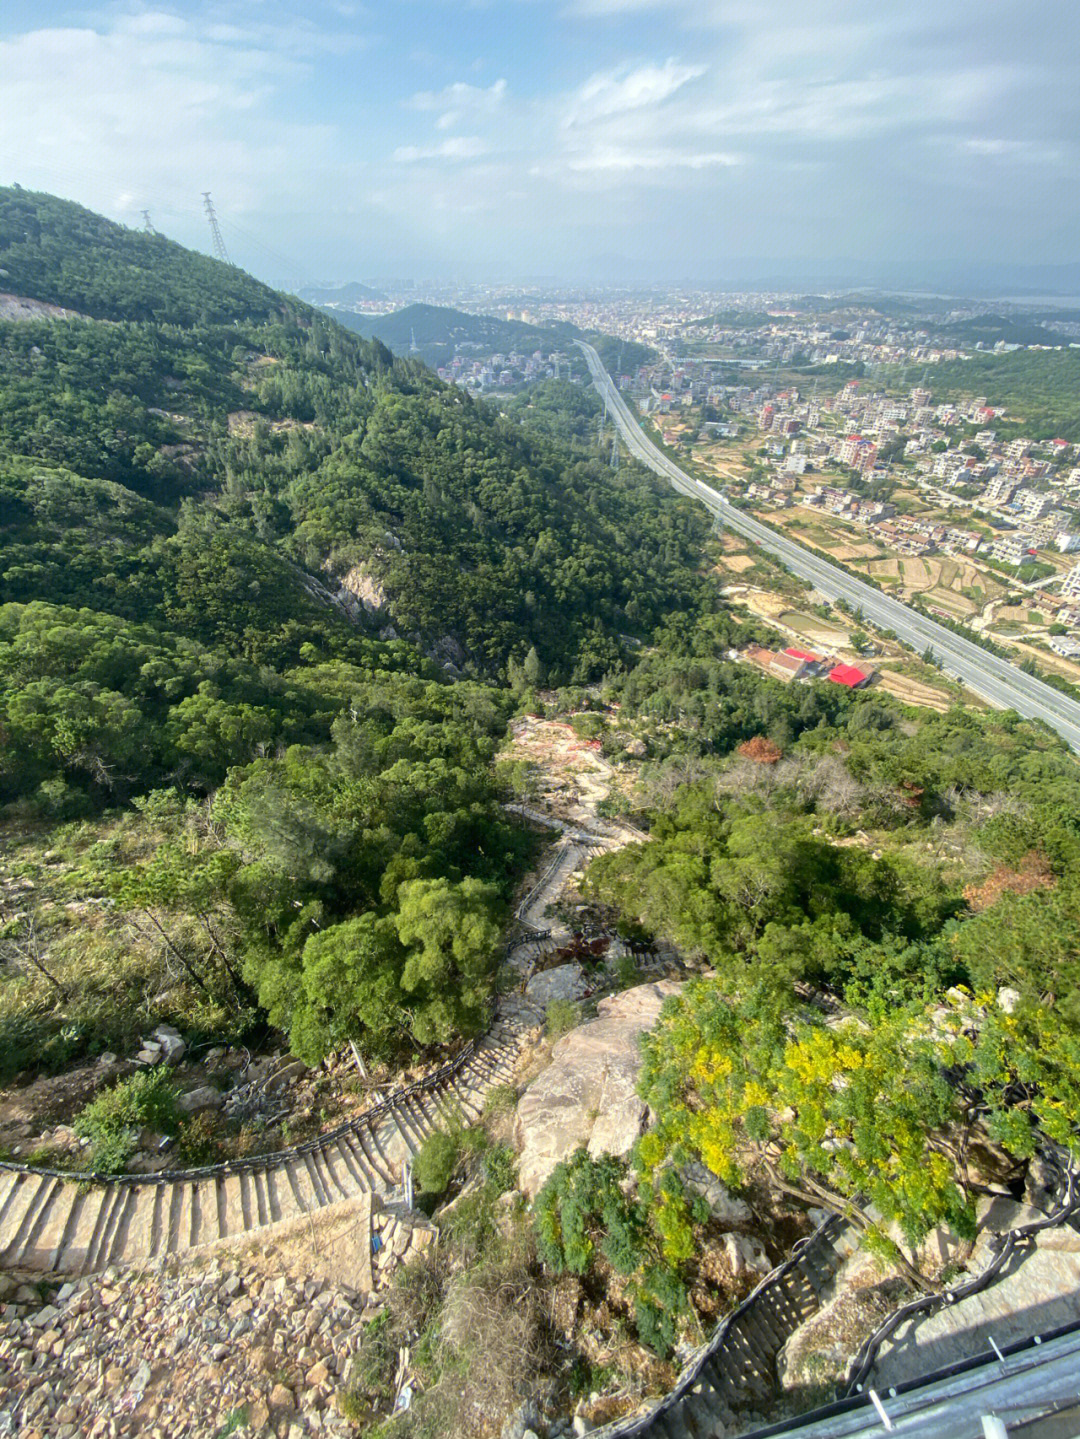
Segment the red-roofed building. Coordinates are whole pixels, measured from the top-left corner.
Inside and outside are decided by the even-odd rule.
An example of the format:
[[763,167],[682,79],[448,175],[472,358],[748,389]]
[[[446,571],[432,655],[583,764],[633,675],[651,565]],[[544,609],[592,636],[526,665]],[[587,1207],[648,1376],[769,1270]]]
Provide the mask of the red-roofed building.
[[850,688],[859,688],[866,684],[871,677],[871,673],[867,673],[852,665],[840,663],[836,665],[829,673],[828,677],[830,681],[841,684]]
[[822,658],[808,651],[793,647],[784,649],[784,653],[789,656],[803,661],[811,665],[820,665],[822,662]]

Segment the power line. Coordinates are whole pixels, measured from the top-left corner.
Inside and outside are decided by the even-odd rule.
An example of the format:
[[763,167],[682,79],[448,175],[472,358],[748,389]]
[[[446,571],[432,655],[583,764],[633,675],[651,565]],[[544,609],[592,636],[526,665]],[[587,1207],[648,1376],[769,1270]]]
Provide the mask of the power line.
[[221,261],[227,265],[231,264],[221,233],[211,197],[210,192],[202,192],[203,196],[205,212],[210,225],[215,255]]

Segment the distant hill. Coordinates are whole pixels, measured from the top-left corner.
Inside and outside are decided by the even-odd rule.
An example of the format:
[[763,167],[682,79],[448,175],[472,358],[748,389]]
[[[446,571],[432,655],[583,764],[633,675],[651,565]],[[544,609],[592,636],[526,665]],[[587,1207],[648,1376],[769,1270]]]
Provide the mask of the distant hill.
[[990,346],[1000,342],[1025,346],[1034,345],[1056,346],[1070,344],[1069,338],[1028,317],[1015,318],[996,314],[987,314],[941,327],[941,333],[949,335],[962,344],[970,345],[979,343]]
[[335,318],[348,328],[365,337],[378,339],[397,355],[416,354],[431,366],[445,363],[460,346],[474,346],[485,352],[568,347],[582,332],[568,323],[542,327],[515,320],[506,320],[487,315],[471,315],[453,308],[415,303],[385,316],[374,317],[334,311]]
[[350,282],[338,287],[304,287],[299,292],[300,298],[315,305],[348,305],[362,300],[383,301],[387,299],[386,295],[359,282]]
[[362,336],[380,341],[393,353],[402,356],[412,354],[434,367],[447,363],[460,347],[475,346],[479,353],[562,349],[570,353],[575,339],[587,339],[596,346],[604,364],[614,372],[632,371],[657,357],[656,352],[645,344],[581,329],[568,322],[554,322],[544,326],[487,315],[473,315],[451,308],[416,303],[384,316],[375,317],[332,311],[339,322]]

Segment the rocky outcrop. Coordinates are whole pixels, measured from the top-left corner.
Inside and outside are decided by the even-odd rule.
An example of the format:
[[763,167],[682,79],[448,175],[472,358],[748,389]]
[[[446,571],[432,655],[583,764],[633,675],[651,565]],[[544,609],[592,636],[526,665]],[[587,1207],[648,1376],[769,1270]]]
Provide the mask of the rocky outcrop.
[[382,582],[371,572],[360,565],[353,565],[340,579],[340,591],[344,592],[343,597],[350,597],[359,604],[367,615],[374,619],[379,619],[383,617],[388,604],[388,597]]
[[582,998],[587,987],[583,969],[579,963],[570,963],[542,971],[529,980],[525,989],[526,997],[544,1007],[555,1000],[572,1001]]
[[572,1031],[553,1046],[551,1065],[531,1083],[519,1102],[514,1136],[520,1152],[519,1187],[532,1198],[558,1164],[584,1145],[592,1155],[627,1154],[647,1124],[648,1108],[635,1092],[641,1061],[638,1038],[655,1024],[665,998],[681,992],[681,983],[665,980],[633,988],[599,1002],[597,1018]]
[[81,319],[87,318],[79,312],[62,306],[5,292],[0,292],[0,320],[11,321],[27,321]]

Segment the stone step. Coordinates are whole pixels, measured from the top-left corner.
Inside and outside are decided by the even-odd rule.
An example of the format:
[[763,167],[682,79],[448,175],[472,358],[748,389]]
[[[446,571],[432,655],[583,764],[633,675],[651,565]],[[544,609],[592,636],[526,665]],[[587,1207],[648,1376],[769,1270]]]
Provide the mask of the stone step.
[[105,1256],[109,1250],[119,1211],[126,1200],[128,1186],[119,1184],[109,1184],[104,1187],[102,1202],[96,1216],[92,1235],[87,1246],[84,1264],[84,1272],[92,1272],[105,1266]]
[[133,1184],[123,1186],[123,1192],[118,1197],[114,1207],[114,1215],[105,1238],[103,1250],[105,1265],[113,1263],[123,1256],[128,1237],[131,1218],[137,1206],[142,1186]]
[[54,1237],[49,1231],[59,1223],[59,1232],[62,1229],[68,1206],[65,1202],[65,1191],[71,1187],[61,1179],[53,1179],[46,1183],[39,1199],[27,1210],[19,1229],[12,1240],[5,1261],[12,1266],[49,1267],[39,1263],[42,1241],[52,1250]]
[[0,1251],[0,1265],[12,1265],[39,1208],[46,1198],[54,1181],[44,1176],[29,1174],[20,1177],[21,1181],[11,1194],[6,1216],[4,1246]]

